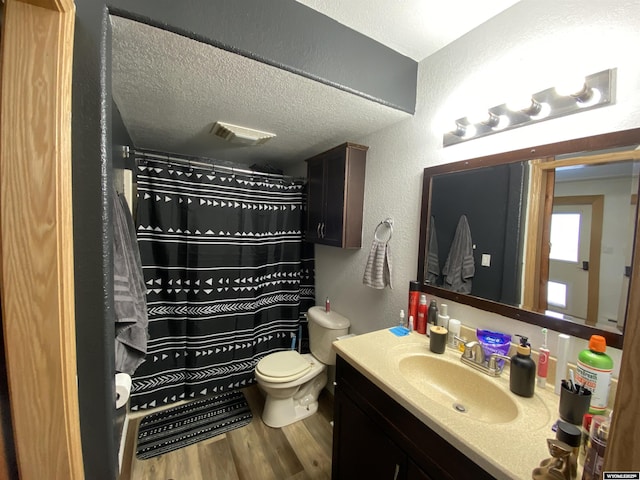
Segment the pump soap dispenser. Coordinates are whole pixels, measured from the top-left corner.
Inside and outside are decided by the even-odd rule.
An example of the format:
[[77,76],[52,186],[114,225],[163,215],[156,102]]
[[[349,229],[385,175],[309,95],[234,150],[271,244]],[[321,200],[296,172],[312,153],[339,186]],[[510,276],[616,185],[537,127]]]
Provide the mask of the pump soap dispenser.
[[511,358],[510,367],[510,388],[511,392],[524,397],[531,397],[534,395],[536,371],[536,366],[531,357],[531,350],[528,338],[520,335],[515,335],[520,337],[520,344],[517,348],[517,353]]

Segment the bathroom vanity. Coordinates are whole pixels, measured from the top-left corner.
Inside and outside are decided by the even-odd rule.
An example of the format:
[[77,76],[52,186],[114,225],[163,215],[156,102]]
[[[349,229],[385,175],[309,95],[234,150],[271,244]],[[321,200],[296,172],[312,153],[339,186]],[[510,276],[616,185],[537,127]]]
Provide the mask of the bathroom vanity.
[[492,479],[491,476],[426,425],[417,421],[415,417],[342,358],[337,359],[337,384],[334,402],[334,441],[332,479],[375,478],[402,479],[410,480],[456,478]]
[[532,469],[549,456],[546,439],[556,437],[551,428],[557,417],[557,397],[551,389],[538,389],[533,398],[518,397],[509,391],[507,371],[499,378],[492,378],[460,363],[460,352],[449,349],[440,356],[429,351],[427,337],[414,332],[399,338],[386,329],[333,342],[338,355],[336,377],[332,478],[336,480],[357,478],[422,479],[519,479],[530,478]]

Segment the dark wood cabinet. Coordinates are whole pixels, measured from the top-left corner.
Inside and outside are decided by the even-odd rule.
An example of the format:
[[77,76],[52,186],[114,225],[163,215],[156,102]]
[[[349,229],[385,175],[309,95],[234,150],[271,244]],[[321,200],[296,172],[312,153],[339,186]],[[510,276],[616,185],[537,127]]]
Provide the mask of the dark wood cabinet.
[[349,461],[337,463],[337,475],[333,478],[356,479],[361,478],[365,479],[382,478],[390,479],[397,478],[406,470],[406,454],[381,431],[360,408],[350,401],[343,401],[340,405],[340,422],[342,434],[339,449],[338,458],[345,458]]
[[335,398],[332,475],[332,480],[351,480],[355,478],[368,478],[398,480],[422,480],[489,479],[494,478],[424,424],[338,355],[337,361]]
[[344,248],[361,248],[366,154],[368,147],[350,143],[346,143],[306,160],[308,181],[307,216],[306,241]]

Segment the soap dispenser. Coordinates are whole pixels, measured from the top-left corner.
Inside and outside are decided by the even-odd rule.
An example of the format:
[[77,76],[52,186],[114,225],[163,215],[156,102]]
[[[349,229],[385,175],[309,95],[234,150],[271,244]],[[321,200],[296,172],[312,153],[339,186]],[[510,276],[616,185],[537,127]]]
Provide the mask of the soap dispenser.
[[524,397],[531,397],[534,395],[536,371],[536,367],[535,363],[531,357],[531,350],[528,338],[520,335],[515,335],[520,337],[520,344],[517,348],[517,354],[511,357],[510,368],[510,388],[511,392]]

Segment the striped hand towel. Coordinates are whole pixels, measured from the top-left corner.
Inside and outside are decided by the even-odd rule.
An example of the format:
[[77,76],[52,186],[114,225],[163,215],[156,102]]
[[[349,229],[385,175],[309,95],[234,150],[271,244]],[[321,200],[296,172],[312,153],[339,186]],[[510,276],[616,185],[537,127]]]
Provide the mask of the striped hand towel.
[[368,257],[363,278],[363,283],[368,286],[375,289],[383,289],[387,286],[392,289],[391,272],[391,263],[390,248],[387,242],[381,242],[374,240]]

